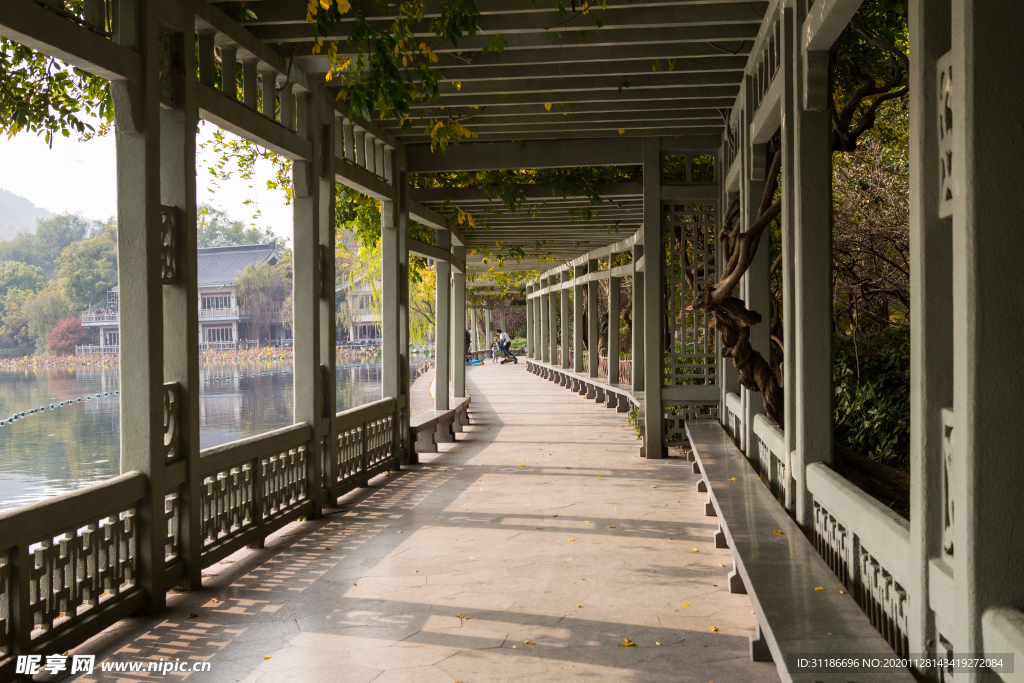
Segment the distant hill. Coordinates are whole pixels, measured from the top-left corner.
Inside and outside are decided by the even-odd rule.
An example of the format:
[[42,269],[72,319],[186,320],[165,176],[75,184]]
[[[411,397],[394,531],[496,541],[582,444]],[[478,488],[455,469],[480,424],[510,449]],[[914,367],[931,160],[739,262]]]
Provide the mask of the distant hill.
[[36,220],[40,218],[44,219],[52,217],[52,213],[47,209],[35,206],[31,201],[27,199],[0,188],[0,240],[5,240],[11,238],[19,231],[34,232],[36,224]]

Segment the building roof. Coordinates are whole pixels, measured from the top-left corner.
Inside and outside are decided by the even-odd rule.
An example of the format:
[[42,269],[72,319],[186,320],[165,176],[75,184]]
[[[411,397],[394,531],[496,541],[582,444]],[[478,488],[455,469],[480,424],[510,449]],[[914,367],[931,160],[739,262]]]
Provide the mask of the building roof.
[[197,280],[199,286],[203,286],[223,284],[234,284],[236,275],[250,265],[261,263],[275,264],[279,260],[276,254],[276,247],[272,244],[260,244],[256,245],[234,246],[198,249],[197,254],[198,259]]

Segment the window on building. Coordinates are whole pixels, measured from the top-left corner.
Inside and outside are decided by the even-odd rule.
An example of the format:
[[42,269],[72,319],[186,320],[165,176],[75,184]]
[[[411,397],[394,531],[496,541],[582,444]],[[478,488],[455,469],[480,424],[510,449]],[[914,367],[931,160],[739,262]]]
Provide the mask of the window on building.
[[204,310],[215,309],[222,309],[231,308],[231,294],[226,295],[206,296],[202,296],[202,307]]
[[214,328],[204,328],[204,340],[207,342],[229,342],[233,341],[233,327],[216,327]]
[[104,332],[104,346],[119,346],[119,331]]

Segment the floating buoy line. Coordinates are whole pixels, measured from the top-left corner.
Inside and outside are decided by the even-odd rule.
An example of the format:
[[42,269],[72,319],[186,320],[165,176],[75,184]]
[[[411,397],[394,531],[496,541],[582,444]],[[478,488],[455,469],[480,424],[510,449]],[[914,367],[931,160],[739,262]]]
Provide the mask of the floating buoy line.
[[[49,410],[65,407],[103,397],[119,395],[120,391],[108,391],[68,400],[16,413],[5,419],[0,419],[0,427],[6,426],[20,419]],[[258,376],[289,375],[294,374],[290,370],[280,372],[270,372],[245,374],[217,377],[203,379],[200,383],[209,383],[220,382],[249,377],[254,378]]]

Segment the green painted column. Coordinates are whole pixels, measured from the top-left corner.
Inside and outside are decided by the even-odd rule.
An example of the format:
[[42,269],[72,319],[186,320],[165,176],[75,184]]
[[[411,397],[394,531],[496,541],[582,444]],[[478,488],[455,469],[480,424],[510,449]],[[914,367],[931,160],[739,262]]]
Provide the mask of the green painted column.
[[662,269],[661,204],[660,200],[661,180],[661,156],[658,138],[645,138],[643,144],[644,242],[645,246],[644,267],[644,295],[643,299],[644,317],[644,415],[645,419],[644,454],[647,458],[659,458],[664,457],[662,400],[661,396],[663,356],[662,321],[663,316]]
[[[588,362],[588,373],[590,377],[597,378],[599,367],[599,326],[600,318],[598,288],[600,287],[598,280],[590,279],[586,285],[588,316],[588,342],[587,346]],[[588,275],[598,273],[598,263],[597,259],[590,259],[587,268]]]

